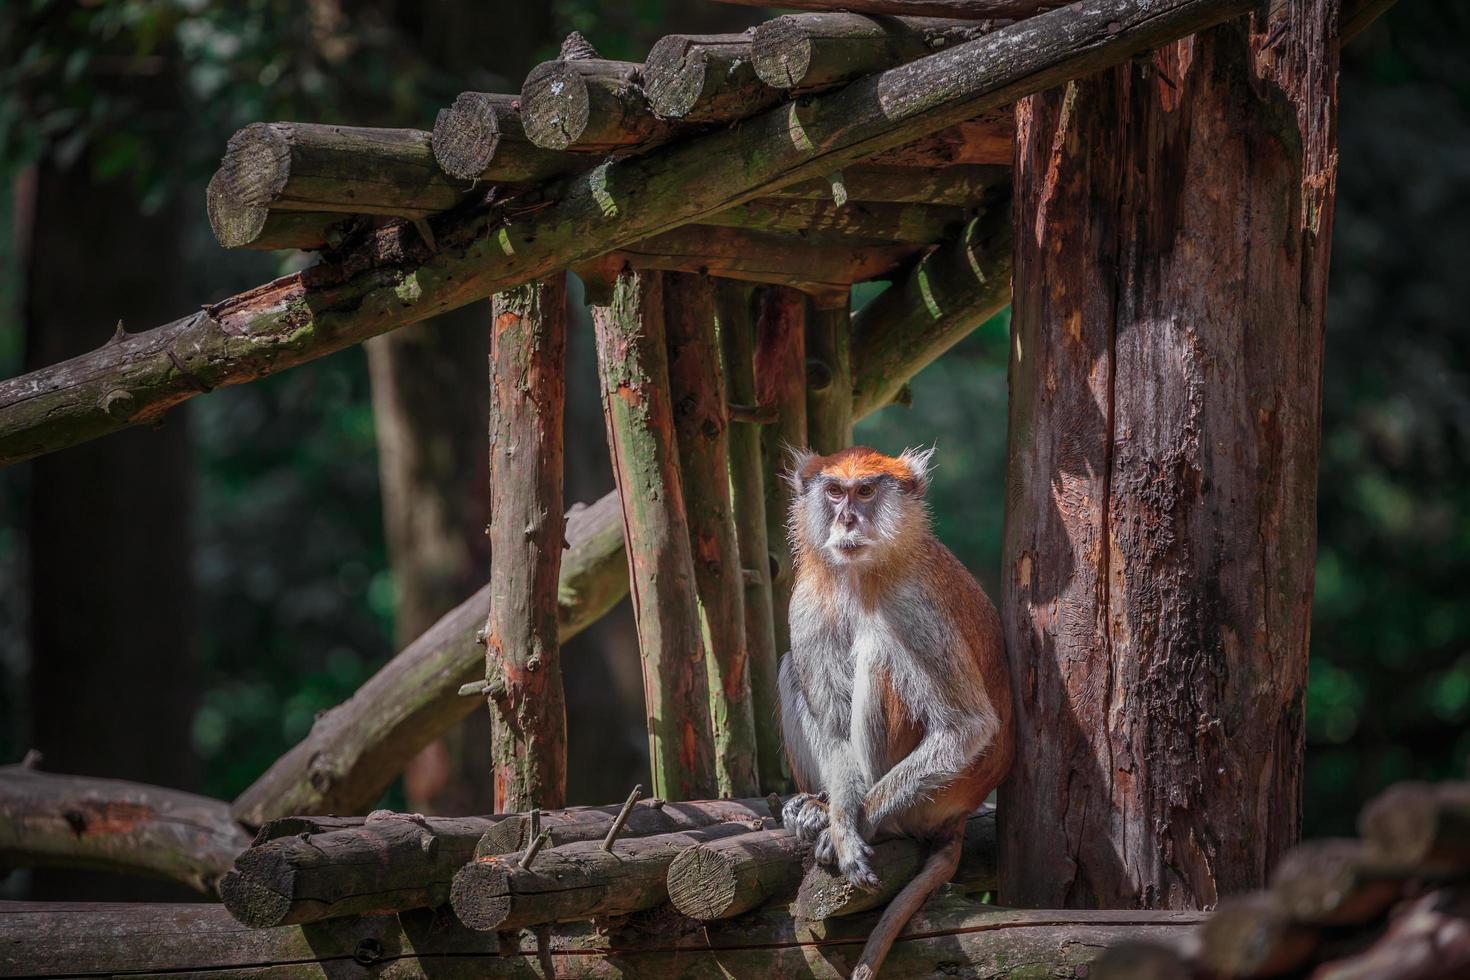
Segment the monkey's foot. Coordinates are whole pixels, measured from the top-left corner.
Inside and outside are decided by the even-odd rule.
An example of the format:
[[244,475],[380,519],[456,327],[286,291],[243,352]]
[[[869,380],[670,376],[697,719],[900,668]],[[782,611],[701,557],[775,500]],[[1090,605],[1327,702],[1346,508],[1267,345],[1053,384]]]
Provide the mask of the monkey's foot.
[[829,816],[825,794],[799,793],[785,803],[782,810],[782,823],[785,828],[791,829],[801,843],[811,843],[817,840],[820,833],[828,827]]
[[854,830],[845,832],[829,827],[821,831],[814,851],[816,860],[823,865],[836,868],[855,888],[873,893],[879,889],[881,881],[870,865],[874,854],[872,847]]

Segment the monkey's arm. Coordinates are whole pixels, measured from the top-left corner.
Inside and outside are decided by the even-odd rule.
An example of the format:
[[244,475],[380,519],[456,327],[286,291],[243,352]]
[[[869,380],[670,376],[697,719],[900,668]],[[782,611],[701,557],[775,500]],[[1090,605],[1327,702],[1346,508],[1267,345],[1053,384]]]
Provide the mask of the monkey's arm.
[[930,724],[924,737],[913,751],[881,778],[866,794],[863,804],[867,823],[876,830],[888,819],[930,799],[935,792],[947,785],[971,766],[995,739],[996,721],[981,711],[953,717],[941,724]]

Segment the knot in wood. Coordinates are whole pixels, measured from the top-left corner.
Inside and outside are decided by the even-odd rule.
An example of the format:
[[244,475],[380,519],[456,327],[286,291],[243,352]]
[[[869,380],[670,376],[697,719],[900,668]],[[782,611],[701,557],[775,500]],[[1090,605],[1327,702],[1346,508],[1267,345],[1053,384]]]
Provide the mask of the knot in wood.
[[831,387],[833,380],[833,373],[831,367],[824,361],[815,358],[807,360],[806,365],[807,386],[810,391],[821,392]]
[[353,955],[353,959],[362,966],[369,966],[381,960],[384,955],[384,950],[380,942],[373,938],[365,938],[358,943]]
[[108,416],[119,419],[126,418],[131,415],[136,406],[136,400],[131,393],[123,389],[113,389],[104,394],[99,402],[99,406]]

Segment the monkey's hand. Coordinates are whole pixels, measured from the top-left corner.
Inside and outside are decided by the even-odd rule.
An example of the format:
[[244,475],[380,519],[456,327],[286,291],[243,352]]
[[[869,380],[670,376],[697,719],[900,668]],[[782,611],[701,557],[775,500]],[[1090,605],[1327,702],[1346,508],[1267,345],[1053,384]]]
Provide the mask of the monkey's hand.
[[854,827],[846,829],[840,824],[834,823],[820,833],[815,850],[816,860],[823,865],[835,866],[853,886],[863,891],[876,892],[882,883],[870,865],[875,852]]
[[793,831],[800,842],[805,844],[815,842],[819,834],[829,825],[829,817],[826,794],[799,793],[786,802],[782,810],[782,825]]

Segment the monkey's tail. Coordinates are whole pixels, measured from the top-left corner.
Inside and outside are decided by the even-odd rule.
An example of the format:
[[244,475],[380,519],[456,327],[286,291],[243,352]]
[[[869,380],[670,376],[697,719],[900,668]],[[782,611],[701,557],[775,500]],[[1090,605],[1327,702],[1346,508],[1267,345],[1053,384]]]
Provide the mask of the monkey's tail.
[[937,841],[919,872],[888,905],[866,942],[857,966],[852,974],[852,980],[873,980],[899,933],[935,889],[952,879],[960,862],[963,827]]

